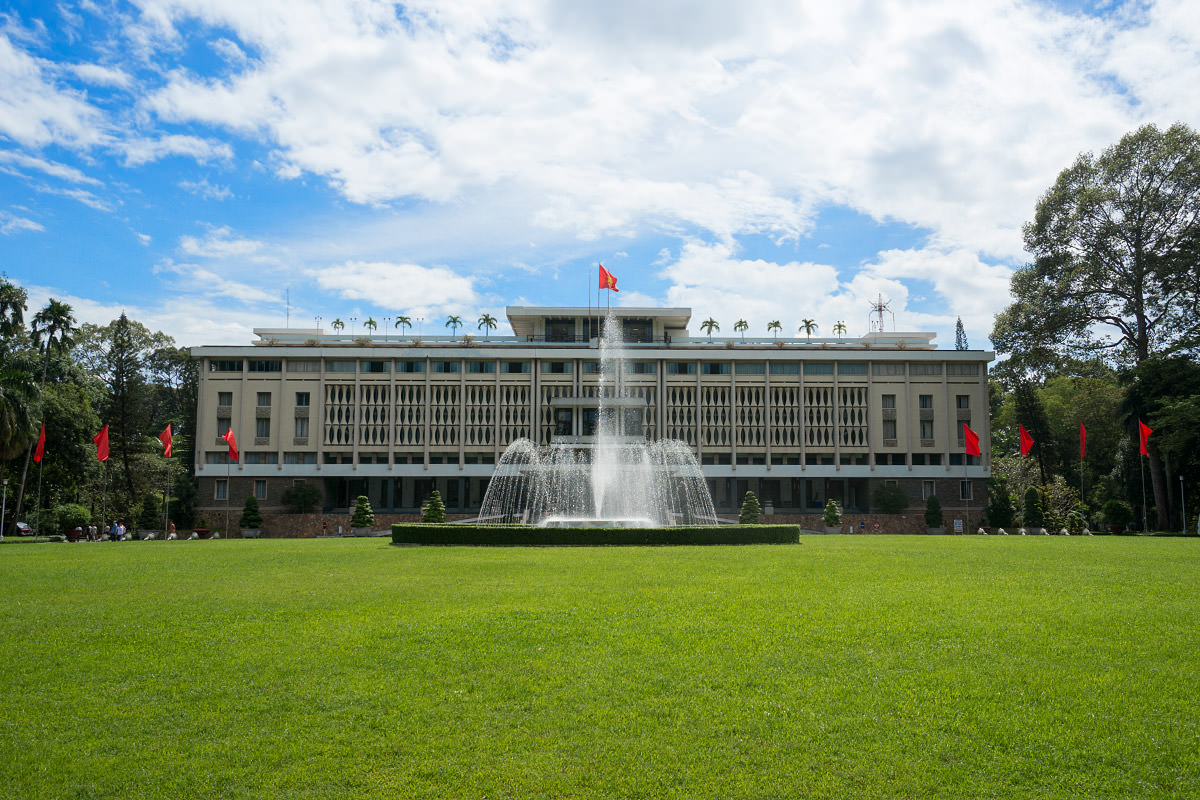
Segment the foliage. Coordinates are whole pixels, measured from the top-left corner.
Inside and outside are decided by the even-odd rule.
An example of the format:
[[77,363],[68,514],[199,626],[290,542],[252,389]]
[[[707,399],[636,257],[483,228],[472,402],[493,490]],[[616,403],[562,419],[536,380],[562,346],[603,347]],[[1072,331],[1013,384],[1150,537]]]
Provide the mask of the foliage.
[[460,316],[456,315],[449,315],[444,326],[452,328],[452,333],[456,333],[458,327],[462,326],[463,322]]
[[1103,516],[1105,520],[1109,525],[1125,527],[1133,520],[1134,513],[1132,508],[1128,502],[1116,498],[1112,498],[1105,503],[1102,509]]
[[490,336],[490,331],[496,328],[498,323],[495,317],[487,313],[483,313],[479,318],[477,322],[477,329],[485,329],[485,337]]
[[927,528],[940,528],[944,527],[944,521],[940,501],[936,494],[932,494],[927,498],[924,518]]
[[146,494],[143,499],[140,511],[137,518],[137,528],[145,530],[159,529],[162,525],[162,500],[160,495]]
[[282,493],[282,502],[292,507],[295,513],[308,513],[321,501],[321,492],[318,486],[305,481],[295,483]]
[[782,329],[782,323],[778,320],[773,320],[767,323],[767,328],[768,332],[772,333],[773,336],[777,336]]
[[750,327],[747,321],[743,319],[739,319],[735,322],[734,331],[740,333],[743,341],[744,341],[744,332]]
[[872,506],[876,512],[884,514],[900,514],[908,509],[910,502],[908,495],[898,484],[880,483],[872,494]]
[[494,546],[585,546],[794,544],[798,541],[800,530],[798,525],[768,525],[747,523],[735,526],[681,526],[650,528],[548,528],[518,525],[419,524],[402,523],[392,525],[392,541],[400,544]]
[[246,529],[256,529],[261,527],[263,520],[260,510],[257,498],[252,494],[246,498],[241,516],[239,520],[239,528]]
[[743,525],[749,525],[758,524],[761,512],[761,508],[759,502],[753,492],[747,491],[740,509],[739,516],[739,523]]
[[832,328],[832,332],[840,338],[848,331],[847,327],[844,321],[837,321]]
[[956,322],[955,343],[955,349],[959,351],[964,351],[969,349],[968,341],[963,323],[961,317],[958,317]]
[[989,525],[996,527],[1011,527],[1015,518],[1015,512],[1012,495],[1008,484],[1008,480],[1002,476],[993,475],[988,482],[988,505],[985,512]]
[[822,515],[822,520],[824,525],[828,527],[836,527],[842,525],[842,517],[841,510],[836,502],[833,498],[829,498],[826,503]]
[[1043,512],[1041,494],[1038,488],[1031,485],[1025,492],[1022,507],[1022,517],[1023,525],[1027,527],[1043,527],[1045,523],[1045,517]]
[[64,503],[54,507],[52,512],[55,526],[57,531],[71,530],[77,527],[84,528],[90,524],[91,515],[87,508],[81,505],[73,503]]
[[427,504],[422,513],[421,522],[430,523],[440,523],[445,522],[445,507],[439,491],[435,489],[431,493]]
[[799,330],[804,331],[807,337],[811,339],[811,336],[817,331],[819,326],[817,324],[812,318],[804,318],[801,323]]
[[364,495],[360,495],[356,499],[355,509],[352,515],[350,523],[352,528],[359,528],[372,527],[375,522],[373,511],[368,497]]
[[720,325],[714,318],[709,317],[700,324],[700,328],[705,331],[710,339],[714,331],[719,333],[720,329]]

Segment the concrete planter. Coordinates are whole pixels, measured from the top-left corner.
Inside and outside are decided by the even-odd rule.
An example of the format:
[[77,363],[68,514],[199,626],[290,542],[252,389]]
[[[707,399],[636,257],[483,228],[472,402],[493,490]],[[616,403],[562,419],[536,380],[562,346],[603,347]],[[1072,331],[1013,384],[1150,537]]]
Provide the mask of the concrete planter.
[[946,529],[943,527],[936,528],[926,527],[926,535],[944,535]]
[[372,536],[373,528],[369,527],[351,527],[351,536],[360,537]]
[[261,529],[253,528],[255,529],[240,529],[240,536],[244,539],[255,539],[260,538]]
[[824,525],[824,534],[838,534],[842,533],[842,526],[832,526]]

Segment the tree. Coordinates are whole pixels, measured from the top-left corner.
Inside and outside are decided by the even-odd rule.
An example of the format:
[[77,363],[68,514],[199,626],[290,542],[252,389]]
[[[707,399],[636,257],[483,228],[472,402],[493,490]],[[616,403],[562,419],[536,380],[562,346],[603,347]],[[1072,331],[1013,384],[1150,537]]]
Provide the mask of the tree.
[[368,496],[361,495],[356,498],[356,505],[350,522],[351,528],[368,528],[374,526],[375,519],[371,505]]
[[[1191,128],[1178,123],[1163,131],[1149,124],[1127,135],[1099,156],[1084,152],[1038,202],[1033,221],[1024,226],[1025,248],[1035,257],[1032,263],[1014,272],[1011,288],[1015,302],[997,317],[991,339],[999,353],[1012,355],[1018,366],[1037,369],[1065,357],[1085,358],[1098,355],[1117,365],[1137,366],[1154,354],[1195,353],[1200,344],[1200,316],[1194,312],[1200,302],[1200,137]],[[1151,448],[1149,462],[1159,525],[1166,528],[1168,505],[1162,463],[1156,448]]]
[[968,342],[961,317],[958,317],[956,323],[955,345],[955,349],[961,351],[969,350]]
[[374,333],[377,328],[377,322],[373,318],[369,316],[364,323],[364,328],[369,329]]
[[743,319],[738,319],[735,323],[734,327],[734,331],[741,333],[741,338],[744,342],[744,333],[749,327],[748,323]]
[[339,333],[344,330],[345,324],[340,318],[335,318],[331,323],[331,327],[335,332]]
[[160,497],[153,494],[146,494],[143,498],[142,505],[137,520],[137,527],[144,530],[155,530],[159,528],[161,520],[160,514],[162,506]]
[[449,315],[444,325],[451,328],[453,332],[456,336],[457,328],[463,324],[461,317],[457,315]]
[[252,494],[247,497],[243,507],[242,515],[239,520],[239,528],[246,529],[260,529],[263,521],[257,498]]
[[1025,492],[1022,510],[1022,520],[1025,527],[1041,527],[1046,523],[1042,506],[1041,493],[1037,487],[1030,485]]
[[1012,525],[1015,515],[1015,511],[1007,480],[1002,476],[994,476],[988,480],[988,505],[985,512],[990,525],[1001,528]]
[[321,501],[321,492],[318,487],[305,481],[294,484],[285,491],[282,496],[282,501],[293,508],[296,513],[308,513]]
[[1033,440],[1032,452],[1039,466],[1042,484],[1047,483],[1055,465],[1049,422],[1035,386],[1031,382],[1025,381],[1018,386],[1014,393],[1014,403],[1017,420],[1025,426]]
[[909,499],[907,493],[898,484],[882,483],[876,487],[872,497],[872,504],[876,512],[884,514],[901,514],[909,507]]
[[832,332],[840,338],[848,331],[847,327],[843,321],[839,321],[832,327]]
[[6,276],[0,275],[0,339],[7,341],[24,332],[24,315],[27,305],[27,293],[22,287],[7,280]]
[[410,316],[397,316],[394,325],[395,328],[411,328],[412,324]]
[[483,313],[479,318],[477,324],[477,329],[485,329],[485,337],[490,336],[490,331],[496,328],[498,323],[495,317],[487,313]]
[[940,501],[936,494],[932,494],[927,498],[924,519],[927,528],[944,528],[944,523]]
[[740,509],[739,516],[739,524],[749,525],[750,524],[758,524],[761,511],[760,504],[753,492],[747,491]]
[[837,503],[833,498],[829,498],[826,503],[822,515],[822,521],[825,526],[830,527],[839,527],[842,523],[842,515]]
[[808,318],[804,318],[801,323],[799,330],[804,331],[808,339],[811,339],[812,335],[818,330],[818,326],[813,319]]
[[777,336],[780,331],[782,330],[782,326],[780,320],[774,320],[767,323],[767,328],[768,332],[772,333],[773,337]]
[[440,523],[445,522],[445,507],[439,491],[435,489],[431,492],[428,503],[422,513],[421,522],[426,523]]
[[719,323],[711,317],[710,317],[700,324],[701,329],[705,331],[710,339],[713,332],[715,331],[719,332],[720,328]]

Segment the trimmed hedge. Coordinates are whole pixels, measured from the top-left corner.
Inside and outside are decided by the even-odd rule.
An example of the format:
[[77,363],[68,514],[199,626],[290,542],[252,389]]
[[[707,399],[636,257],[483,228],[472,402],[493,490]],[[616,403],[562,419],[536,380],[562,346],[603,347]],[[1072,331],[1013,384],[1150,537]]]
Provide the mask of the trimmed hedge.
[[546,528],[517,525],[491,525],[398,523],[392,525],[392,542],[398,544],[506,546],[542,546],[661,545],[795,544],[799,542],[799,525],[684,526],[656,528]]

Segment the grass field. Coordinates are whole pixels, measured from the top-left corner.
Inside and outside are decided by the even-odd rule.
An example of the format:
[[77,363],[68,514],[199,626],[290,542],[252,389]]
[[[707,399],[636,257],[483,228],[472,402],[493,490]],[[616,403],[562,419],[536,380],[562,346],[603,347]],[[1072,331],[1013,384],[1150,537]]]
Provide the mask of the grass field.
[[1018,537],[830,537],[806,537],[800,546],[625,548],[396,548],[379,539],[164,542],[0,547],[5,612],[0,619],[0,794],[12,798],[841,797],[1200,797],[1200,541],[1186,539]]

